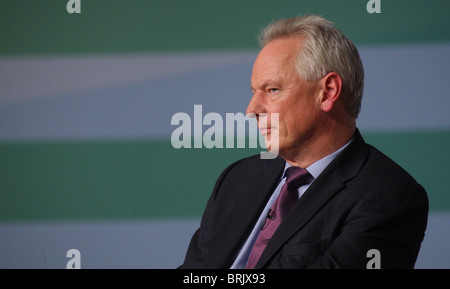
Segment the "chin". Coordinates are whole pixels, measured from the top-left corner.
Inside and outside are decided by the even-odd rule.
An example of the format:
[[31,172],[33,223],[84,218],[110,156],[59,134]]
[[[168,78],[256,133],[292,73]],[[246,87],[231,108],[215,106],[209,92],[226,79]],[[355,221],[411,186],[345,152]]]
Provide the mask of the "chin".
[[280,146],[277,138],[276,140],[270,141],[265,141],[266,148],[269,152],[274,154],[279,155],[280,150]]

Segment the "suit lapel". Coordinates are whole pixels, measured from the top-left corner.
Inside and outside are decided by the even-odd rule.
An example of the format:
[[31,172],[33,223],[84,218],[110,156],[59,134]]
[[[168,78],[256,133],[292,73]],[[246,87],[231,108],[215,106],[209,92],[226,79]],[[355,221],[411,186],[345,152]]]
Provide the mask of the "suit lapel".
[[281,224],[271,239],[256,265],[256,268],[262,268],[287,241],[291,237],[299,230],[336,194],[344,187],[346,181],[353,177],[357,174],[363,163],[367,154],[364,141],[357,130],[355,133],[352,143],[328,166],[306,191],[293,208],[292,211]]
[[218,268],[224,266],[229,267],[234,259],[233,253],[234,253],[238,252],[252,230],[263,209],[280,179],[285,165],[285,161],[279,157],[272,160],[266,160],[261,162],[262,165],[260,170],[249,172],[243,172],[243,176],[248,184],[252,184],[250,189],[241,191],[237,194],[238,198],[234,203],[233,214],[230,214],[229,223],[232,227],[231,231],[227,230],[223,230],[219,232],[216,240],[220,240],[212,250],[218,252],[224,250],[224,248],[229,249],[232,253],[226,252],[222,252],[221,256],[225,257],[228,259],[215,258],[208,261],[207,267],[214,268]]

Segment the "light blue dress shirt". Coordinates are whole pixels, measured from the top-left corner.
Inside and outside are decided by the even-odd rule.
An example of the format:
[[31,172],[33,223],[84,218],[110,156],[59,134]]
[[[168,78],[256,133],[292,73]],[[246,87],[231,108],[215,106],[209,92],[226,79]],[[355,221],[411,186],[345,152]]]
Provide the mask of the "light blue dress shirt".
[[[256,240],[267,217],[267,214],[278,196],[284,183],[286,179],[285,173],[287,168],[291,166],[286,161],[286,163],[282,177],[278,185],[270,198],[258,220],[254,228],[239,252],[239,253],[231,267],[231,269],[244,269],[248,260],[251,250]],[[298,187],[298,197],[300,198],[313,182],[323,171],[342,150],[347,147],[351,140],[349,142],[338,150],[331,154],[321,159],[307,167],[306,169],[312,176],[305,185]]]

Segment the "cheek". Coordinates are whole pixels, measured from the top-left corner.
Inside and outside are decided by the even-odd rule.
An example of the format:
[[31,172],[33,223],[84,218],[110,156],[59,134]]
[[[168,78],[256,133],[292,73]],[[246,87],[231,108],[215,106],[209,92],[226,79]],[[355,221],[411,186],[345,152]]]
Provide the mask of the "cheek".
[[317,125],[317,107],[310,107],[307,109],[296,109],[298,110],[291,109],[289,114],[286,114],[284,118],[280,117],[280,136],[282,135],[291,138],[296,138],[300,134],[309,129]]
[[288,138],[293,136],[299,129],[301,127],[301,123],[299,122],[297,118],[294,118],[290,116],[287,115],[283,118],[280,117],[279,126],[279,136],[284,138]]
[[319,108],[314,98],[311,95],[299,92],[294,95],[301,95],[300,99],[292,96],[284,101],[270,107],[272,113],[278,112],[279,118],[279,137],[296,138],[300,134],[317,123],[317,117]]

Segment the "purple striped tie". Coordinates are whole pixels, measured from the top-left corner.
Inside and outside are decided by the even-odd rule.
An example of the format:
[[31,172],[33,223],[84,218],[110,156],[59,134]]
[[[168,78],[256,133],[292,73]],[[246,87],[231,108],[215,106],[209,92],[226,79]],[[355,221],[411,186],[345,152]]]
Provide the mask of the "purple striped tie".
[[253,269],[265,248],[283,219],[298,199],[298,187],[305,183],[310,176],[309,172],[305,169],[297,167],[289,167],[286,171],[286,181],[282,187],[279,195],[269,212],[273,212],[273,215],[268,214],[266,221],[252,249],[246,267],[248,269]]

